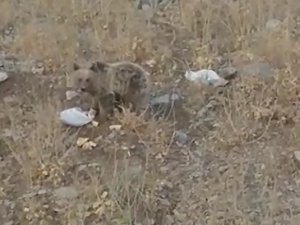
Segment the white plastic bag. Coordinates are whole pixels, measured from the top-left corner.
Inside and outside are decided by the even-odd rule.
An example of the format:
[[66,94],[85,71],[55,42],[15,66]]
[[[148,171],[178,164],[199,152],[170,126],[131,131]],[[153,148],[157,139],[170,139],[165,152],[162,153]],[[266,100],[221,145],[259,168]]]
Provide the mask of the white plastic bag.
[[195,82],[200,82],[206,85],[215,86],[213,87],[225,86],[228,82],[228,81],[221,77],[215,72],[213,70],[201,69],[203,70],[193,71],[186,71],[185,76],[188,80]]
[[77,127],[85,125],[89,123],[93,120],[93,118],[88,116],[88,112],[87,111],[83,111],[78,107],[73,107],[75,108],[70,108],[62,111],[61,113],[60,111],[60,120],[66,124]]

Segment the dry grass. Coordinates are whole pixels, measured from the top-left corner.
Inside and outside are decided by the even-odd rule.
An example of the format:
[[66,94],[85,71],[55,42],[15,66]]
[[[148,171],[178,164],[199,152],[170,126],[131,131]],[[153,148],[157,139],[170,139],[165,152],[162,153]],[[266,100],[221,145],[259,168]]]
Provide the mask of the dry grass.
[[[18,75],[16,79],[4,83],[1,92],[0,123],[3,135],[0,140],[0,209],[0,220],[3,224],[11,220],[15,224],[192,224],[288,224],[297,225],[300,213],[299,172],[291,158],[293,151],[299,150],[299,49],[299,16],[300,9],[298,0],[257,0],[247,1],[195,0],[177,1],[163,12],[156,10],[148,22],[140,11],[135,10],[131,1],[73,1],[32,0],[22,1],[2,0],[0,4],[1,50],[22,60],[32,59],[42,61],[46,67],[46,76]],[[127,112],[96,128],[90,126],[79,129],[65,127],[58,120],[57,112],[64,106],[58,95],[64,76],[74,61],[90,61],[96,59],[115,61],[125,59],[141,63],[150,71],[155,90],[177,86],[186,94],[184,106],[191,119],[178,115],[180,125],[194,142],[181,146],[174,142],[174,131],[180,128],[171,120],[145,120]],[[186,68],[219,68],[221,58],[228,64],[239,68],[250,62],[266,61],[277,70],[272,79],[242,76],[237,78],[219,95],[216,90],[184,82],[175,84],[182,76]],[[213,97],[217,106],[208,113],[213,119],[213,125],[204,122],[198,124],[197,111]],[[71,186],[76,188],[78,196],[72,199],[56,198],[52,191],[63,186]],[[75,146],[79,136],[88,137],[98,144],[93,150],[83,150]],[[283,23],[278,31],[266,31],[266,22],[272,18],[280,19]],[[122,125],[121,131],[109,131],[108,126],[113,123]],[[6,96],[11,96],[16,99],[8,102]],[[148,60],[153,60],[154,64],[150,68]],[[54,88],[50,87],[49,82],[54,82]],[[33,195],[37,189],[41,194]],[[33,196],[25,197],[28,192]]]

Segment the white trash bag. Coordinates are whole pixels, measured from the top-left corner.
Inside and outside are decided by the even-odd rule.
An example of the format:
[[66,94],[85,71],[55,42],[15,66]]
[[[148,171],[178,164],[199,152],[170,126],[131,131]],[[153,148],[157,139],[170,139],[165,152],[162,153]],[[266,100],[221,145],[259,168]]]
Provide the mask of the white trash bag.
[[87,111],[82,111],[81,108],[77,107],[73,107],[75,108],[70,108],[62,111],[61,113],[60,111],[60,120],[64,123],[73,126],[77,127],[85,125],[93,121],[94,117],[94,116],[89,115],[89,112]]
[[212,86],[216,87],[223,86],[227,85],[229,81],[224,79],[225,78],[220,77],[217,73],[212,70],[202,69],[203,70],[193,71],[186,71],[185,76],[188,80],[195,82],[200,82],[206,85]]

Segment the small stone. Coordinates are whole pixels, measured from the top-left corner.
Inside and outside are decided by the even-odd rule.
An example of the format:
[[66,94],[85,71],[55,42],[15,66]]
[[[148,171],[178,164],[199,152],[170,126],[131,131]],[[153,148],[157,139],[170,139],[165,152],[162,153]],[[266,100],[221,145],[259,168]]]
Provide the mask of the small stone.
[[87,165],[81,165],[78,167],[78,171],[82,171],[86,169],[87,167]]
[[6,72],[0,72],[0,82],[3,82],[8,79],[8,76]]
[[71,90],[67,91],[66,92],[66,99],[69,100],[73,99],[74,97],[78,96],[77,92],[73,91],[69,91]]
[[136,145],[132,145],[128,148],[131,150],[135,150],[136,149]]
[[37,194],[40,195],[48,194],[47,193],[48,191],[44,189],[40,190],[39,190]]
[[32,67],[31,71],[33,74],[37,74],[40,75],[44,74],[45,70],[45,66],[44,68],[43,64],[39,63],[37,65]]
[[267,21],[266,25],[266,29],[269,31],[279,31],[279,30],[281,27],[282,22],[280,20],[276,19],[271,19]]
[[101,196],[101,199],[106,199],[107,195],[108,197],[108,192],[104,191]]
[[83,145],[89,141],[89,138],[87,138],[79,137],[77,140],[76,144],[78,147],[82,147]]
[[225,67],[227,68],[223,68],[218,71],[219,75],[225,79],[228,80],[235,78],[237,74],[237,69],[233,67]]
[[156,61],[153,59],[146,61],[146,65],[147,65],[152,68],[156,65]]
[[295,151],[294,154],[294,159],[297,166],[300,167],[300,151]]
[[123,125],[110,125],[109,128],[110,130],[114,130],[118,131],[121,130],[122,126]]
[[126,146],[121,146],[121,149],[125,151],[128,151],[130,149]]
[[264,63],[258,62],[260,63],[252,63],[245,66],[241,68],[241,70],[240,74],[243,76],[251,76],[256,75],[264,77],[271,77],[274,73],[273,68],[268,63]]
[[65,187],[61,187],[55,190],[54,193],[55,196],[60,199],[73,199],[77,198],[79,194],[77,190],[73,187],[71,186],[67,186]]
[[175,131],[174,133],[174,137],[175,141],[180,142],[178,143],[185,145],[188,139],[188,138],[187,134],[181,131]]
[[222,174],[228,170],[228,166],[220,166],[219,168],[219,172]]
[[94,121],[92,121],[92,126],[94,127],[98,127],[99,123],[100,122]]
[[97,146],[97,144],[95,142],[89,141],[85,143],[84,143],[82,147],[83,150],[91,150]]

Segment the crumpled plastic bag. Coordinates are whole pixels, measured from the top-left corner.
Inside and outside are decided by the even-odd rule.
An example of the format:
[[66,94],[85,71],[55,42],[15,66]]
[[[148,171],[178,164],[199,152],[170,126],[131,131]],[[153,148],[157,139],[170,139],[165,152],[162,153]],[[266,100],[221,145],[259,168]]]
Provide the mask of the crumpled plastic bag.
[[202,69],[203,70],[193,71],[186,71],[185,76],[188,80],[195,82],[200,82],[206,85],[211,86],[218,87],[227,85],[229,81],[219,76],[216,72],[212,70]]
[[60,120],[64,123],[72,126],[79,127],[87,124],[93,121],[94,118],[88,115],[88,111],[83,111],[78,107],[73,107],[75,108],[70,108],[62,111],[61,113],[60,111]]

